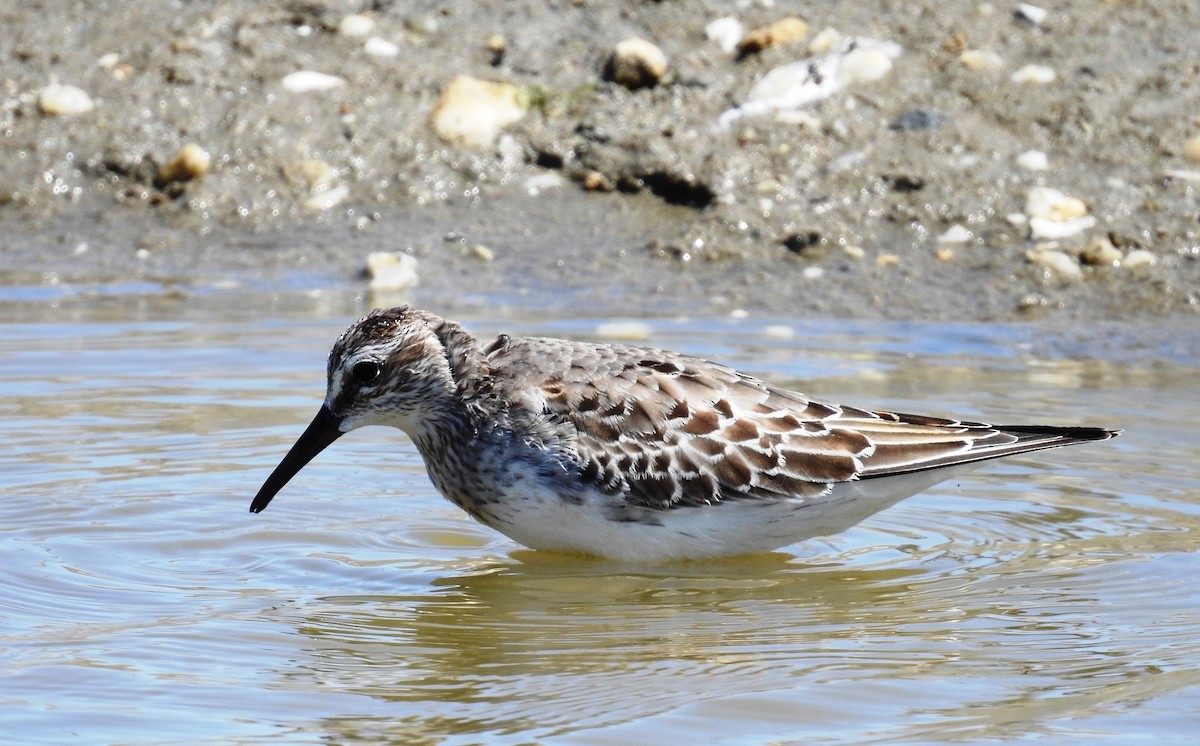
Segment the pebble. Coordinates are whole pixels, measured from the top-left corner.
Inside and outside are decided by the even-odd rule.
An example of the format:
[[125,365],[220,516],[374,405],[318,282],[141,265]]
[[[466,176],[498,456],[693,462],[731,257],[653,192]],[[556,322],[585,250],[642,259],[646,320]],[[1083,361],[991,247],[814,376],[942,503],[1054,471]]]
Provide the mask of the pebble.
[[1123,253],[1106,237],[1097,237],[1081,252],[1080,258],[1083,263],[1096,266],[1116,266],[1120,264],[1123,258]]
[[618,43],[614,49],[607,64],[606,77],[627,88],[634,89],[656,86],[668,70],[668,61],[663,51],[650,42],[639,38],[631,38]]
[[1043,25],[1048,15],[1048,11],[1040,7],[1025,3],[1019,3],[1015,12],[1016,17],[1038,27]]
[[1029,220],[1030,234],[1034,240],[1056,240],[1076,235],[1093,227],[1097,223],[1093,216],[1085,216],[1063,220],[1054,220],[1046,218],[1031,217]]
[[294,93],[304,93],[330,90],[343,85],[347,82],[343,78],[314,71],[297,71],[284,77],[281,82],[284,89]]
[[315,211],[324,211],[332,208],[341,203],[349,194],[349,188],[343,184],[339,186],[318,190],[303,203],[303,207],[308,210]]
[[962,52],[959,57],[960,62],[969,69],[976,70],[992,70],[997,69],[1003,66],[1003,60],[999,54],[989,50],[967,49]]
[[1056,80],[1057,75],[1054,69],[1046,66],[1041,65],[1030,64],[1019,69],[1012,74],[1011,79],[1014,82],[1024,84],[1045,84],[1050,83]]
[[822,55],[828,52],[842,40],[842,34],[832,27],[827,27],[816,34],[808,46],[808,51],[810,55]]
[[884,252],[877,255],[875,262],[877,267],[891,267],[899,265],[901,261],[901,257],[897,254]]
[[1183,146],[1183,155],[1187,158],[1195,162],[1200,162],[1200,134],[1187,140]]
[[493,260],[495,256],[494,250],[482,244],[472,244],[465,249],[466,253],[484,262],[489,262]]
[[195,143],[188,143],[181,147],[174,157],[160,168],[158,175],[158,182],[165,184],[194,180],[201,177],[207,173],[211,166],[211,155]]
[[436,17],[431,14],[420,14],[410,17],[405,20],[404,24],[407,29],[415,33],[423,35],[431,35],[437,33],[439,27],[439,23]]
[[286,177],[294,182],[299,182],[307,189],[314,192],[332,186],[336,178],[336,171],[325,161],[318,159],[307,159],[290,163],[284,166],[283,170]]
[[906,110],[892,120],[888,125],[889,129],[900,132],[909,132],[925,130],[934,128],[947,119],[945,115],[933,110],[922,108],[915,108]]
[[526,113],[527,98],[522,90],[510,84],[486,81],[466,76],[456,76],[444,89],[431,115],[431,124],[436,134],[444,140],[476,148],[491,147],[503,128],[521,119]]
[[1017,165],[1028,170],[1035,171],[1044,171],[1049,169],[1048,155],[1042,151],[1030,150],[1019,155],[1016,160]]
[[822,267],[816,266],[811,266],[809,267],[805,267],[802,272],[802,276],[806,279],[811,280],[816,280],[824,277],[825,271]]
[[65,116],[76,115],[90,112],[95,108],[95,104],[88,94],[78,87],[56,83],[52,83],[41,90],[38,100],[39,108],[44,114]]
[[340,22],[338,26],[339,33],[345,36],[367,36],[375,27],[375,20],[368,15],[355,13],[344,17]]
[[533,175],[526,179],[523,183],[523,187],[527,194],[534,196],[542,192],[563,187],[567,183],[565,178],[557,172],[551,171]]
[[388,58],[398,56],[400,52],[400,48],[397,44],[379,37],[371,37],[365,43],[363,48],[365,53],[373,57]]
[[1045,268],[1061,281],[1070,282],[1081,279],[1083,274],[1081,266],[1075,258],[1062,251],[1049,249],[1036,249],[1027,253],[1027,258],[1032,262]]
[[968,229],[960,224],[954,224],[938,238],[937,242],[941,244],[960,244],[969,242],[973,237],[973,233]]
[[508,49],[507,39],[499,33],[493,33],[484,41],[484,49],[491,54],[491,62],[492,66],[497,66],[501,64]]
[[1028,192],[1025,208],[1026,214],[1032,218],[1037,217],[1060,221],[1064,221],[1086,215],[1088,211],[1086,204],[1078,198],[1067,195],[1056,189],[1045,187],[1035,187]]
[[1150,251],[1141,249],[1137,249],[1129,252],[1125,257],[1121,266],[1126,269],[1133,269],[1155,265],[1158,261],[1157,255]]
[[865,256],[865,251],[862,247],[855,245],[844,245],[843,250],[844,254],[850,258],[857,260],[862,260]]
[[714,41],[724,53],[733,53],[737,47],[743,36],[744,30],[742,25],[738,19],[733,17],[723,17],[714,20],[705,26],[705,34],[707,39]]
[[770,47],[786,45],[801,41],[808,35],[809,29],[808,24],[801,18],[793,16],[780,19],[768,25],[756,29],[745,36],[737,45],[736,50],[739,58],[758,53]]
[[784,325],[768,325],[762,329],[763,336],[779,339],[792,339],[795,335],[795,331],[792,326]]
[[370,252],[366,258],[367,268],[371,278],[369,286],[372,291],[401,291],[409,289],[417,285],[419,279],[417,271],[418,262],[416,258],[406,253],[396,252]]
[[893,69],[892,56],[887,50],[875,48],[869,49],[855,49],[846,55],[841,66],[841,73],[847,82],[873,82],[886,76]]

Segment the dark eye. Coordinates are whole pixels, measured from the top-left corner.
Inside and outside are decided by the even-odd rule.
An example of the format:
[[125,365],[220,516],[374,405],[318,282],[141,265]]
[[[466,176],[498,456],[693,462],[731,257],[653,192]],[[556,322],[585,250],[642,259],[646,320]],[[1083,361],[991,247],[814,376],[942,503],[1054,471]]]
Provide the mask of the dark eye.
[[376,361],[365,360],[354,364],[351,370],[351,374],[355,381],[361,384],[369,384],[378,380],[382,372],[382,366]]

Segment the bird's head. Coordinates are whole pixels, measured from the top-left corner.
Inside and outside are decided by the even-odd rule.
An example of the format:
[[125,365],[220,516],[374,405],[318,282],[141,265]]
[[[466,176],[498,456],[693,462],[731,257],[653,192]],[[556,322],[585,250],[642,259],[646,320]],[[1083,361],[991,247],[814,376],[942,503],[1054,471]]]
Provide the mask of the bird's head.
[[335,343],[328,358],[326,399],[319,412],[264,484],[250,506],[251,512],[260,512],[300,469],[343,434],[366,425],[392,425],[416,437],[452,400],[459,385],[455,374],[465,355],[475,348],[473,338],[458,325],[427,312],[405,306],[384,310],[376,310],[348,328]]

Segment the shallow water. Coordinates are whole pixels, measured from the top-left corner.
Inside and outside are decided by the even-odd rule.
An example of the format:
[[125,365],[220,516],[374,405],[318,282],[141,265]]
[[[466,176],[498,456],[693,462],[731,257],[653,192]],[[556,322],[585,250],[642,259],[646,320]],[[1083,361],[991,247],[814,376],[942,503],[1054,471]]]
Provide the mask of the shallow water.
[[[0,661],[0,732],[21,743],[325,742],[622,744],[635,741],[727,743],[1039,740],[1053,742],[1191,741],[1200,719],[1200,586],[1196,582],[1200,502],[1196,334],[1145,339],[1137,328],[1117,327],[1076,335],[1023,326],[835,323],[759,318],[649,320],[650,343],[715,358],[825,398],[863,405],[974,418],[1108,425],[1127,429],[1120,440],[1020,457],[939,486],[839,536],[757,557],[647,569],[529,552],[469,520],[432,491],[413,449],[398,432],[372,428],[344,438],[301,473],[261,516],[247,513],[249,498],[311,417],[322,398],[324,356],[334,336],[363,309],[349,295],[293,293],[257,300],[229,292],[174,292],[151,286],[59,288],[0,288],[0,491]],[[600,319],[491,318],[462,316],[476,330],[595,336]]]

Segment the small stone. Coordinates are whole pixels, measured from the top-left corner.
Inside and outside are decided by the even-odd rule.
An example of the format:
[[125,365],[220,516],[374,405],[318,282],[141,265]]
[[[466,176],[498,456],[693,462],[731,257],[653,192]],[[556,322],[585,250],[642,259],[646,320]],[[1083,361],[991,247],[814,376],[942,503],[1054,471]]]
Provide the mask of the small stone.
[[968,49],[962,52],[959,57],[959,62],[969,69],[974,70],[992,70],[997,69],[1003,66],[1003,59],[996,53],[988,50]]
[[780,339],[792,339],[795,335],[795,331],[793,327],[786,325],[769,325],[763,328],[762,332],[764,336]]
[[211,166],[211,155],[194,143],[189,143],[181,147],[174,157],[160,168],[158,175],[158,183],[163,184],[188,181],[199,178],[206,174]]
[[955,256],[955,251],[950,248],[943,248],[935,251],[934,255],[937,260],[945,262],[953,260]]
[[1019,3],[1014,14],[1017,18],[1038,27],[1043,25],[1048,15],[1048,11],[1040,7],[1025,3]]
[[1049,169],[1048,157],[1045,152],[1034,150],[1030,150],[1019,155],[1016,160],[1017,165],[1028,170],[1035,171],[1044,171]]
[[1022,84],[1045,84],[1053,82],[1057,77],[1056,72],[1051,68],[1046,66],[1030,64],[1023,67],[1014,72],[1010,79],[1014,82]]
[[338,173],[327,162],[317,159],[308,159],[289,163],[282,168],[286,178],[312,192],[331,187],[335,180]]
[[614,187],[607,177],[603,173],[594,170],[590,170],[583,176],[582,185],[585,190],[596,192],[609,192],[613,191]]
[[495,53],[504,53],[507,49],[507,43],[505,37],[497,33],[493,33],[484,41],[484,48],[488,51]]
[[1080,199],[1065,194],[1059,190],[1046,187],[1035,187],[1028,193],[1025,209],[1026,214],[1033,218],[1045,218],[1050,220],[1063,221],[1086,215],[1088,211],[1087,205]]
[[1048,249],[1037,249],[1027,253],[1027,257],[1030,261],[1043,267],[1060,280],[1066,282],[1072,282],[1082,278],[1082,269],[1078,262],[1071,256],[1061,251]]
[[498,66],[502,63],[507,51],[507,40],[502,34],[494,33],[487,38],[484,43],[484,49],[491,54],[491,66]]
[[433,111],[432,126],[437,135],[448,142],[456,142],[469,147],[482,148],[491,146],[503,128],[521,119],[526,114],[528,99],[522,90],[510,84],[486,81],[466,76],[456,76],[444,89]]
[[76,115],[91,112],[95,107],[94,102],[86,92],[79,88],[74,86],[53,83],[40,90],[38,102],[40,110],[47,115],[65,116]]
[[946,116],[936,111],[923,108],[913,108],[903,112],[892,120],[888,125],[889,129],[900,132],[909,132],[925,130],[934,128],[945,120]]
[[528,195],[535,196],[543,192],[563,187],[567,183],[563,176],[556,172],[551,171],[531,176],[524,181],[522,186]]
[[349,188],[343,184],[335,187],[318,190],[303,203],[303,207],[308,210],[318,212],[330,209],[341,203],[349,194]]
[[1183,155],[1187,158],[1195,162],[1200,162],[1200,134],[1191,138],[1184,143],[1183,150]]
[[371,37],[365,43],[363,48],[365,53],[373,57],[386,58],[395,57],[399,55],[400,51],[400,47],[395,43],[379,37]]
[[1032,216],[1029,220],[1030,235],[1035,240],[1056,240],[1076,235],[1095,226],[1096,220],[1092,215],[1059,220]]
[[418,284],[417,259],[407,253],[395,252],[371,252],[366,259],[368,272],[371,278],[369,287],[373,291],[401,291],[410,289]]
[[820,279],[824,277],[825,271],[822,267],[816,266],[811,266],[803,268],[802,275],[805,279],[812,280]]
[[893,68],[892,56],[882,49],[867,48],[869,49],[857,49],[847,54],[842,62],[840,72],[844,80],[848,82],[871,82],[881,79],[890,73]]
[[968,229],[960,224],[954,224],[936,240],[941,244],[960,244],[969,242],[973,237],[973,233]]
[[842,34],[832,27],[827,27],[816,34],[808,46],[807,50],[811,56],[821,55],[828,52],[842,40]]
[[743,26],[737,18],[731,17],[723,17],[714,20],[705,26],[705,34],[707,39],[714,41],[723,52],[728,53],[734,52],[743,36]]
[[410,17],[405,20],[404,24],[407,29],[415,33],[423,35],[431,35],[437,32],[439,28],[439,24],[437,18],[431,14],[420,14]]
[[1028,192],[1025,208],[1025,213],[1032,217],[1044,217],[1049,219],[1062,220],[1077,216],[1086,212],[1086,206],[1080,213],[1079,206],[1083,203],[1076,198],[1069,197],[1060,190],[1047,187],[1035,187]]
[[843,250],[844,254],[848,257],[859,261],[865,257],[865,250],[861,247],[854,245],[844,245]]
[[1148,250],[1138,249],[1129,252],[1122,261],[1121,266],[1126,269],[1133,269],[1152,266],[1158,263],[1158,256]]
[[743,58],[752,54],[758,53],[770,47],[795,43],[804,39],[808,34],[808,24],[802,18],[792,16],[784,18],[750,32],[739,42],[736,48],[738,58]]
[[1115,266],[1120,264],[1124,254],[1115,247],[1108,237],[1097,237],[1080,253],[1080,258],[1083,263],[1096,266]]
[[648,41],[638,38],[631,38],[618,43],[606,64],[606,78],[630,89],[649,87],[656,85],[666,73],[668,68],[668,61],[662,50]]
[[290,92],[297,93],[317,92],[330,90],[344,85],[346,82],[343,78],[314,71],[298,71],[285,76],[281,82],[284,89]]
[[1049,305],[1049,301],[1044,296],[1037,294],[1028,294],[1019,299],[1018,304],[1018,309],[1024,312],[1032,311],[1044,308]]
[[344,17],[340,22],[338,26],[338,32],[343,35],[352,37],[367,36],[375,27],[375,20],[368,15],[355,13]]
[[875,264],[879,267],[891,267],[899,265],[901,260],[900,255],[884,252],[886,253],[880,253],[876,258]]
[[495,255],[493,250],[486,246],[481,244],[472,244],[466,248],[466,253],[482,261],[489,262],[493,260]]

